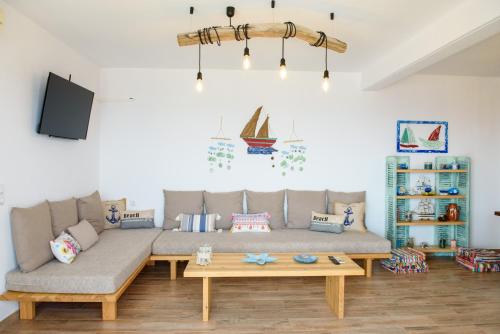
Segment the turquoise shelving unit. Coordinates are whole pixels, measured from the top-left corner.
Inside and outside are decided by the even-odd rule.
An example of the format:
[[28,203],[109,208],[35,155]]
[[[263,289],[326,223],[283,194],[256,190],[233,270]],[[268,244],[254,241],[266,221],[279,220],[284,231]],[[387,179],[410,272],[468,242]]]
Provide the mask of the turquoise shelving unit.
[[[444,164],[458,163],[460,170],[438,169],[429,170],[417,169],[398,169],[399,164],[405,164],[410,167],[410,156],[389,156],[386,160],[386,224],[385,228],[386,238],[391,241],[393,248],[405,247],[408,241],[410,228],[417,228],[421,226],[434,226],[434,245],[424,249],[417,247],[416,248],[425,252],[437,255],[453,255],[456,251],[450,248],[450,240],[455,239],[458,247],[468,247],[469,243],[470,208],[470,171],[471,165],[470,158],[458,156],[441,156],[435,158],[434,167],[438,168]],[[435,190],[444,189],[455,187],[459,189],[459,195],[455,196],[448,195],[422,196],[397,196],[397,188],[403,186],[407,189],[411,189],[410,174],[434,174],[435,180]],[[410,210],[410,200],[429,198],[434,201],[435,213],[434,220],[427,220],[408,222],[403,221],[404,214]],[[460,222],[439,222],[436,217],[446,213],[446,209],[449,203],[456,203],[460,208]],[[437,246],[443,237],[447,242],[447,248],[443,249]]]

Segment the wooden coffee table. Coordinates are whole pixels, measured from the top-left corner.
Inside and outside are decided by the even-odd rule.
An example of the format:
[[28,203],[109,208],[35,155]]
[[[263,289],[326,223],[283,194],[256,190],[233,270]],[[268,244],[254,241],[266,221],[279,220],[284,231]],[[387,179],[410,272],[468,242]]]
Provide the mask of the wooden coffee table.
[[[184,277],[197,277],[203,279],[203,321],[209,321],[210,307],[212,294],[211,290],[212,278],[249,277],[326,277],[326,287],[325,293],[328,305],[332,311],[336,314],[339,319],[343,319],[344,315],[344,292],[345,276],[361,276],[365,274],[364,269],[359,266],[343,253],[313,253],[320,258],[315,264],[301,264],[297,263],[293,260],[293,256],[298,254],[286,253],[274,253],[269,255],[279,258],[277,262],[260,265],[241,262],[246,255],[242,253],[214,253],[211,264],[204,266],[196,265],[196,255],[192,256],[184,272]],[[346,262],[340,265],[334,265],[328,258],[329,255],[335,255]]]

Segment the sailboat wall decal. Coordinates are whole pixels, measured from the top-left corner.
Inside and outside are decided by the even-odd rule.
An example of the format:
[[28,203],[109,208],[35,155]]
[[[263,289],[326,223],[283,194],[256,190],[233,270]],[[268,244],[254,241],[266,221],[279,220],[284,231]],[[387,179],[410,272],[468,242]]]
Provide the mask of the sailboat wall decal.
[[268,115],[256,135],[256,131],[257,125],[263,106],[260,106],[255,112],[243,129],[240,135],[241,138],[246,142],[248,146],[247,150],[248,154],[271,154],[278,151],[272,147],[278,139],[276,138],[270,138],[269,133],[269,117]]
[[448,153],[448,122],[444,121],[405,121],[399,120],[397,123],[397,152],[416,153]]

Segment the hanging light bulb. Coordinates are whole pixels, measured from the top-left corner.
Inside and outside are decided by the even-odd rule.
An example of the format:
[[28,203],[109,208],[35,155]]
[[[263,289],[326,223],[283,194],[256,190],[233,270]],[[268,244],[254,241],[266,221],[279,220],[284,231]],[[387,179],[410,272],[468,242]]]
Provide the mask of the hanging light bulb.
[[287,73],[286,62],[284,58],[281,58],[280,65],[280,69],[279,74],[280,72],[280,78],[283,80],[287,78]]
[[[243,68],[246,70],[250,69],[251,65],[250,58],[250,54],[248,46],[248,39],[250,39],[250,38],[248,34],[248,30],[249,24],[246,24],[242,26],[242,27],[245,40],[245,45],[243,57]],[[238,37],[239,35],[239,27],[241,26],[238,26]]]
[[327,70],[324,71],[322,86],[323,89],[326,93],[329,89],[329,71]]
[[324,70],[322,86],[323,89],[326,93],[329,89],[329,85],[330,86],[329,82],[330,76],[329,78],[328,63],[328,40],[325,34],[323,33],[322,32],[325,43],[325,70]]
[[250,58],[249,48],[247,47],[246,46],[244,50],[243,61],[243,68],[246,70],[250,69],[251,65]]
[[284,54],[284,38],[282,38],[282,57],[280,61],[280,71],[279,71],[281,79],[283,80],[287,78],[286,59],[285,61]]
[[203,77],[201,71],[201,42],[199,45],[199,55],[198,53],[199,59],[199,66],[198,68],[199,70],[197,74],[196,89],[198,92],[202,92],[203,90]]
[[198,92],[202,92],[203,90],[203,86],[202,73],[200,72],[198,72],[197,75],[196,89]]

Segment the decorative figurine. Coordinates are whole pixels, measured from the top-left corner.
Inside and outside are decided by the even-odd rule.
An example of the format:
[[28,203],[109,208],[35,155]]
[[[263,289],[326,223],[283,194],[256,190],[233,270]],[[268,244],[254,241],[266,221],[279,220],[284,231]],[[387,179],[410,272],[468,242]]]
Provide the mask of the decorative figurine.
[[432,162],[425,162],[424,165],[424,169],[427,170],[432,170],[432,166],[433,166]]
[[413,248],[415,245],[415,238],[413,237],[409,237],[407,243],[407,247]]
[[402,164],[398,164],[398,168],[401,169],[406,169],[404,170],[408,169],[408,165],[405,163],[400,163]]
[[212,255],[212,247],[207,245],[204,245],[200,247],[197,253],[197,257],[196,262],[199,265],[205,266],[211,263]]
[[412,211],[407,211],[409,212],[405,213],[404,218],[406,222],[412,222],[413,220],[413,216],[414,212]]
[[459,220],[460,212],[460,208],[457,204],[453,203],[450,203],[449,205],[448,203],[446,215],[448,221],[457,221]]
[[441,238],[439,241],[439,248],[446,248],[446,240],[445,238]]
[[397,189],[397,194],[398,196],[402,196],[407,194],[407,191],[405,187],[403,186],[399,186]]
[[455,187],[453,187],[449,189],[448,192],[449,195],[458,195],[459,193],[459,189]]
[[446,215],[439,215],[438,217],[438,221],[442,222],[446,222],[447,220],[447,219]]
[[455,239],[451,239],[453,240],[450,240],[450,246],[452,249],[456,249],[457,245],[457,243]]
[[432,184],[429,177],[427,176],[421,176],[416,180],[416,184],[413,191],[415,193],[413,194],[420,195],[425,194],[425,189],[428,187],[430,187],[432,192]]
[[430,199],[424,199],[419,202],[416,212],[417,215],[419,220],[433,220],[434,218],[435,212],[434,207]]

